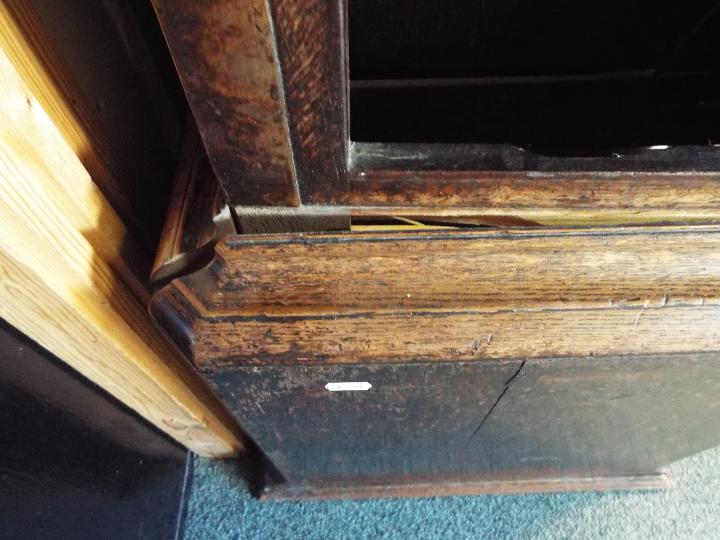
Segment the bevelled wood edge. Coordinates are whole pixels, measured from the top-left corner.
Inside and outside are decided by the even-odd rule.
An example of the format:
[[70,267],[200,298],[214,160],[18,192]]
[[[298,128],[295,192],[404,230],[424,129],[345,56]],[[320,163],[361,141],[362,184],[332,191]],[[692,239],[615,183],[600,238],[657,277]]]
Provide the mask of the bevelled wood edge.
[[235,2],[211,0],[200,3],[189,0],[152,0],[213,167],[233,203],[237,204],[295,206],[299,204],[292,153],[271,19],[266,3],[262,0]]
[[217,266],[206,279],[189,277],[183,282],[202,307],[212,317],[255,316],[318,317],[412,313],[497,312],[509,309],[568,309],[616,307],[637,308],[712,302],[718,295],[720,268],[720,227],[715,226],[586,229],[543,229],[539,228],[421,231],[408,234],[388,233],[320,234],[228,237],[217,246]]
[[440,479],[434,482],[418,482],[375,484],[361,484],[350,485],[346,483],[297,486],[284,484],[268,485],[258,494],[263,501],[350,499],[412,497],[432,497],[544,493],[587,491],[633,490],[652,490],[669,489],[674,484],[668,471],[655,474],[632,476],[612,476],[558,477],[498,480],[476,479],[465,479],[450,481]]
[[194,343],[196,330],[195,325],[199,314],[177,292],[172,283],[163,287],[152,296],[148,308],[151,315],[160,328],[170,339],[181,353],[188,359],[195,361]]
[[[205,151],[191,118],[187,124],[180,161],[175,177],[175,183],[153,267],[150,280],[157,286],[183,273],[188,273],[200,268],[212,260],[214,245],[223,234],[232,234],[236,232],[230,212],[225,203],[226,196],[211,169]],[[222,216],[223,208],[226,208],[226,216]]]
[[344,2],[335,0],[270,0],[270,7],[274,20],[278,54],[282,67],[284,94],[293,146],[293,155],[297,171],[298,185],[303,204],[347,204],[349,198],[347,172],[348,132],[348,108],[347,99],[348,70],[346,64],[344,6]]
[[[261,220],[264,214],[271,218],[275,215],[281,219],[293,220],[296,215],[345,216],[348,221],[346,229],[351,229],[350,220],[365,224],[369,220],[383,221],[400,217],[420,221],[441,221],[449,225],[473,220],[474,224],[498,227],[537,226],[552,226],[556,227],[666,225],[671,224],[720,223],[720,213],[716,207],[677,207],[632,209],[626,208],[596,208],[589,204],[585,207],[568,208],[560,207],[541,208],[527,205],[511,207],[433,206],[390,205],[386,206],[347,206],[307,205],[296,208],[284,207],[256,207],[234,206],[241,222],[245,214]],[[250,228],[248,233],[271,232],[294,232],[300,229],[285,224],[283,230],[277,229],[262,231]],[[390,233],[394,228],[386,225],[385,230]],[[324,227],[325,231],[334,227]],[[375,230],[382,230],[378,225]]]
[[[381,234],[305,234],[226,237],[216,248],[215,259],[201,270],[174,280],[154,297],[152,311],[196,365],[205,370],[224,369],[234,365],[473,361],[502,361],[515,358],[590,357],[611,354],[687,353],[718,350],[720,335],[720,279],[717,273],[720,232],[718,225],[589,229],[523,229]],[[413,271],[397,266],[406,257]],[[421,256],[422,266],[411,261]]]
[[222,317],[193,320],[192,352],[195,365],[209,371],[244,365],[340,364],[475,361],[498,362],[516,359],[544,359],[552,357],[589,358],[605,355],[661,354],[717,351],[720,340],[720,304],[709,305],[687,305],[647,308],[642,306],[577,309],[509,309],[499,312],[456,312],[436,313],[406,312],[395,314],[353,314],[348,316],[254,317]]

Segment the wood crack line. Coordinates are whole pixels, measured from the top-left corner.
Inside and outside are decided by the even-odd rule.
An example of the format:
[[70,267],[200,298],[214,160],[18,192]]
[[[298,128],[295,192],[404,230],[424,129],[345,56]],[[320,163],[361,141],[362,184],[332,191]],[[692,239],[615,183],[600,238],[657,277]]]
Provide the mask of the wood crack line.
[[526,362],[524,359],[518,368],[510,378],[505,382],[503,390],[490,408],[467,441],[465,446],[466,448],[478,434],[485,423],[496,408],[510,387],[511,383],[518,377]]

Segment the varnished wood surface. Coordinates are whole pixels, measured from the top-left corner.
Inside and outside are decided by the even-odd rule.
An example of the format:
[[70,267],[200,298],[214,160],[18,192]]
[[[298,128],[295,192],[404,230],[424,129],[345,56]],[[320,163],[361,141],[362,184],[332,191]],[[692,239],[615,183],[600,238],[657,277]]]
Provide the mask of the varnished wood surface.
[[607,209],[591,207],[575,208],[554,207],[540,208],[526,205],[514,207],[446,207],[440,206],[424,207],[402,206],[362,206],[349,208],[352,216],[364,219],[385,216],[407,217],[413,219],[423,218],[476,219],[478,225],[505,226],[531,225],[566,227],[588,226],[622,226],[682,223],[720,223],[720,215],[715,208],[654,208],[638,210],[622,208]]
[[607,210],[622,210],[630,216],[636,211],[665,209],[669,211],[715,210],[720,202],[720,176],[716,173],[641,173],[540,173],[457,171],[413,171],[397,169],[359,171],[351,179],[351,202],[353,206],[419,206],[454,207],[559,209],[596,211]]
[[668,306],[714,300],[720,293],[720,226],[599,229],[555,229],[533,228],[434,231],[402,234],[371,233],[228,237],[217,246],[217,281],[198,284],[199,299],[214,316],[240,315],[339,315],[369,312],[377,314],[417,311],[488,310],[512,307],[573,308],[600,306]]
[[239,430],[203,382],[154,325],[148,315],[141,291],[128,268],[134,261],[125,250],[129,232],[94,182],[73,149],[4,51],[0,50],[0,189],[0,316],[186,447],[205,456],[231,456],[241,449]]
[[233,202],[244,204],[294,206],[299,204],[279,67],[267,4],[260,0],[237,2],[218,0],[200,3],[192,1],[152,0],[160,21],[213,167]]
[[[346,15],[343,2],[275,2],[240,6],[224,0],[215,0],[201,8],[187,2],[172,4],[156,0],[160,18],[213,164],[230,196],[230,204],[246,207],[261,206],[333,205],[386,216],[408,211],[417,215],[440,214],[456,209],[475,214],[533,221],[546,225],[665,223],[714,220],[720,196],[716,149],[702,141],[661,150],[645,147],[602,157],[560,157],[529,153],[510,145],[351,142],[349,132]],[[245,58],[244,67],[233,59]]]
[[274,20],[278,54],[282,67],[284,90],[288,119],[293,142],[293,155],[297,171],[299,189],[303,204],[342,204],[348,201],[347,157],[348,135],[347,116],[347,67],[346,63],[344,6],[344,2],[321,0],[272,0],[270,4]]
[[199,272],[179,278],[154,296],[152,310],[199,365],[286,363],[334,363],[466,360],[716,350],[720,341],[720,227],[713,226],[588,229],[528,229],[380,234],[376,233],[230,237],[218,245],[214,262]]
[[393,314],[376,314],[279,317],[220,317],[206,321],[190,321],[190,328],[182,328],[188,342],[192,339],[192,351],[197,365],[221,366],[234,364],[400,362],[417,360],[440,361],[455,359],[495,360],[519,357],[540,358],[551,355],[574,356],[591,356],[599,354],[627,354],[640,351],[655,353],[716,350],[720,341],[720,307],[717,303],[701,305],[694,305],[646,308],[641,304],[630,307],[600,307],[596,309],[525,310],[517,308],[491,312],[473,311],[432,313],[409,311]]

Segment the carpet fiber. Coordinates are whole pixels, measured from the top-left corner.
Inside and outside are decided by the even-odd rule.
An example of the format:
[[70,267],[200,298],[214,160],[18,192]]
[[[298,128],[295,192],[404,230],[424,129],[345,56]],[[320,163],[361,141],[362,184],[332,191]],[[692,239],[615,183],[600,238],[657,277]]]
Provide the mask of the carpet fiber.
[[720,449],[714,449],[674,464],[670,469],[676,485],[668,491],[552,494],[326,502],[259,502],[251,497],[243,480],[243,464],[235,461],[215,461],[196,458],[185,526],[185,539],[225,538],[274,540],[293,539],[406,539],[525,538],[538,539],[578,538],[645,538],[649,539],[720,538]]

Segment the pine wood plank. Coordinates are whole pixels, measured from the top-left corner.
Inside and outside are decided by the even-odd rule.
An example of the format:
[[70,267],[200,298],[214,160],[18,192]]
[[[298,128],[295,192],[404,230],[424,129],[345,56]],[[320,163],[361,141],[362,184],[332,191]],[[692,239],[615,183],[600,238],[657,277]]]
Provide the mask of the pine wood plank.
[[132,262],[125,250],[129,233],[95,184],[70,145],[15,68],[9,56],[0,48],[0,156],[0,263],[3,271],[0,281],[0,316],[8,321],[190,449],[204,456],[231,456],[242,448],[235,425],[192,369],[180,357],[151,322],[131,273],[124,272]]
[[168,193],[180,129],[170,109],[169,100],[157,80],[160,76],[150,69],[144,42],[136,35],[137,27],[129,6],[99,3],[58,5],[42,0],[6,0],[0,6],[0,44],[34,95],[132,234],[126,243],[128,254],[132,243],[135,275],[141,283],[146,282],[163,216],[156,209],[157,205],[164,206]]
[[[106,193],[112,193],[113,205],[125,215],[130,215],[131,204],[121,190],[121,181],[111,169],[112,155],[105,134],[83,103],[83,98],[71,79],[60,66],[60,62],[46,42],[42,28],[27,3],[12,0],[0,4],[0,45],[7,60],[18,73],[22,83],[41,105],[52,123],[89,173],[95,183],[104,187]],[[136,266],[132,268],[110,253],[103,253],[141,301],[147,301],[148,293],[142,275],[147,273],[146,253],[136,238],[125,235],[124,251]],[[85,214],[84,205],[78,204],[81,217]],[[102,249],[113,249],[111,241]],[[86,200],[84,204],[90,204],[92,209],[92,202]],[[110,229],[107,234],[113,235],[114,231]],[[7,80],[5,84],[16,84]]]

